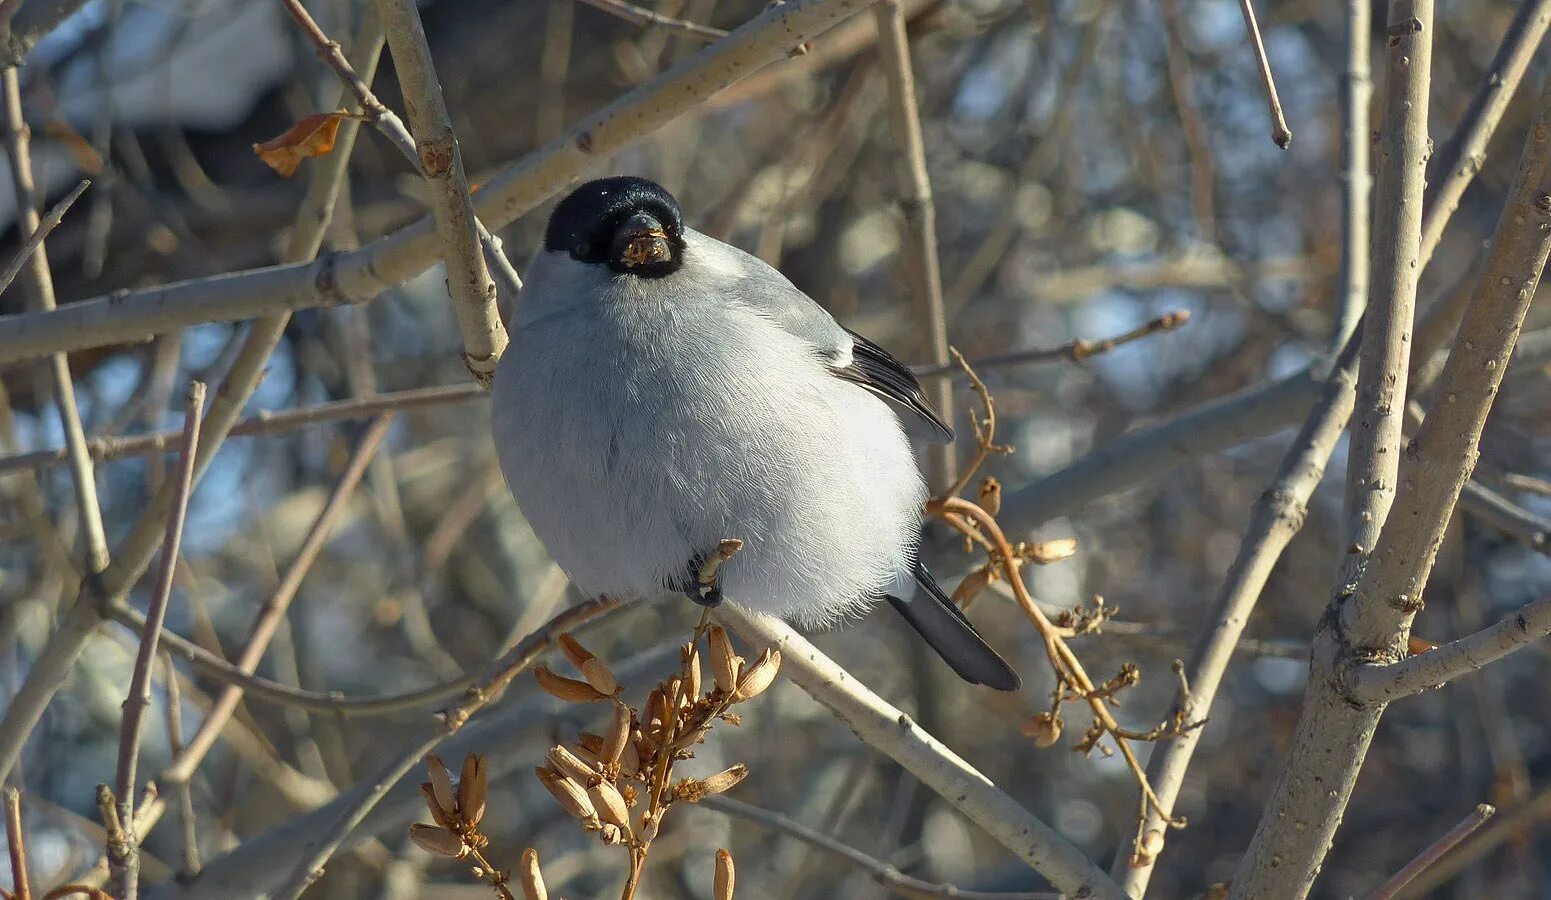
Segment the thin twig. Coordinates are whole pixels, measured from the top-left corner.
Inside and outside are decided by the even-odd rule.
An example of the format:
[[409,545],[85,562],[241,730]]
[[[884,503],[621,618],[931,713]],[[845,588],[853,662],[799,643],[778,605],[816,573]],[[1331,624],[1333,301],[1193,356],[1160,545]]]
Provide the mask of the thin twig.
[[22,822],[20,802],[20,791],[6,784],[3,788],[8,848],[10,859],[15,900],[30,900],[31,896],[27,857]]
[[427,39],[414,0],[377,0],[375,7],[385,29],[405,101],[420,168],[430,187],[430,203],[447,270],[447,285],[463,337],[465,363],[477,382],[487,387],[509,340],[496,306],[496,291],[482,250],[459,145],[434,66]]
[[7,288],[31,255],[60,223],[66,213],[91,183],[89,179],[83,179],[67,196],[60,201],[43,217],[39,226],[26,241],[0,274],[0,294]]
[[[86,544],[85,574],[90,580],[108,567],[110,559],[92,463],[84,450],[86,440],[67,358],[64,353],[53,353],[48,360],[51,384],[66,440],[77,509]],[[1,76],[4,96],[4,143],[10,162],[10,169],[20,231],[32,235],[43,230],[36,208],[37,194],[31,164],[30,131],[24,119],[20,94],[20,77],[16,68],[7,66]],[[25,259],[23,281],[33,305],[43,314],[56,309],[55,291],[45,243],[41,241]],[[0,763],[0,781],[8,767]]]
[[[977,371],[1020,365],[1060,361],[1079,363],[1154,334],[1175,330],[1188,323],[1191,316],[1188,310],[1176,310],[1159,316],[1136,328],[1112,337],[1097,340],[1077,339],[1055,347],[1017,351],[978,358],[969,363]],[[952,363],[912,367],[913,372],[920,378],[942,377],[962,372],[958,361]],[[4,460],[0,460],[0,471],[4,468]]]
[[[380,414],[475,400],[486,394],[476,384],[461,384],[406,390],[340,400],[290,410],[274,411],[262,410],[237,422],[228,432],[229,437],[278,435],[303,427],[345,420],[367,418]],[[105,437],[88,440],[87,451],[93,460],[100,461],[167,452],[176,446],[181,430],[175,429],[125,437]],[[0,473],[30,468],[47,468],[67,462],[67,448],[37,451],[0,458]]]
[[1425,849],[1393,876],[1366,896],[1366,900],[1391,900],[1409,883],[1479,828],[1496,812],[1496,808],[1489,804],[1481,803],[1471,813]]
[[[376,418],[359,440],[350,460],[307,533],[294,559],[279,583],[264,603],[250,631],[248,642],[235,664],[250,676],[261,661],[269,644],[308,572],[321,553],[342,516],[374,453],[385,437],[392,423],[392,414]],[[187,781],[214,744],[223,726],[235,711],[243,695],[243,687],[228,684],[182,753],[157,779],[161,783]]]
[[[933,192],[926,162],[913,69],[904,14],[900,0],[882,0],[873,6],[879,37],[879,49],[889,87],[891,126],[898,155],[897,176],[898,204],[903,217],[904,242],[903,261],[923,324],[927,353],[935,366],[945,366],[950,362]],[[934,492],[941,491],[956,478],[953,444],[933,444],[929,450],[929,487]],[[941,381],[927,387],[929,400],[945,422],[954,421],[951,386]]]
[[321,833],[312,835],[307,851],[298,861],[281,887],[270,893],[279,900],[296,900],[322,873],[322,867],[388,791],[440,743],[463,727],[474,714],[498,697],[513,680],[535,662],[557,636],[618,607],[618,601],[604,597],[564,611],[526,639],[487,673],[459,704],[438,714],[430,732],[380,769],[336,816]]
[[139,878],[138,837],[134,830],[134,795],[138,788],[137,769],[145,714],[151,703],[150,688],[151,675],[167,611],[180,552],[183,529],[192,485],[194,462],[205,397],[205,384],[196,381],[191,384],[185,405],[185,421],[178,468],[173,485],[173,505],[167,520],[160,567],[149,605],[130,684],[121,717],[116,782],[119,819],[127,825],[126,853],[120,858],[109,858],[116,877],[118,893],[126,900],[137,899]]
[[[201,867],[196,811],[194,806],[191,786],[186,782],[170,784],[176,800],[183,847],[183,870],[191,875],[197,874]],[[185,745],[183,733],[179,679],[172,657],[164,648],[161,653],[167,704],[166,715],[166,724],[169,755],[176,759],[182,753]]]
[[639,25],[659,27],[704,41],[713,41],[727,36],[727,31],[675,18],[620,0],[581,0],[586,4],[620,18]]
[[1274,143],[1283,150],[1287,149],[1294,135],[1287,125],[1251,0],[1240,0],[1240,7],[1254,52],[1260,76],[1267,94],[1268,105],[1272,128],[1271,137]]
[[933,883],[906,875],[893,865],[873,857],[788,817],[723,795],[702,799],[698,805],[728,815],[758,823],[790,836],[810,846],[843,860],[867,873],[878,883],[896,895],[919,900],[948,897],[964,900],[1061,900],[1065,895],[1046,892],[991,892],[967,890],[954,885]]
[[[487,395],[475,384],[459,384],[397,391],[333,401],[287,410],[262,410],[233,424],[228,437],[273,436],[309,426],[369,417],[383,412],[411,410],[477,400]],[[1163,315],[1123,334],[1097,340],[1079,339],[1055,347],[1017,351],[974,359],[969,362],[977,371],[1063,360],[1082,362],[1139,339],[1186,325],[1191,317],[1188,311],[1180,310]],[[181,430],[172,429],[124,437],[101,437],[87,440],[86,449],[93,461],[115,460],[128,457],[164,453],[175,447]],[[47,469],[69,461],[66,447],[0,456],[0,473],[30,469]],[[936,378],[963,373],[956,361],[945,366],[933,365],[914,366],[911,371],[921,378]]]

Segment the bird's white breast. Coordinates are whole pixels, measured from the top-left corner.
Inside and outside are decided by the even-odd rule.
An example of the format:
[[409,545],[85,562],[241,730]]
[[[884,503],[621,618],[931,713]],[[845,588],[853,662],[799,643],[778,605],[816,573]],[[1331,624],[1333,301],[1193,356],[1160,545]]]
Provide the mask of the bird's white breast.
[[540,299],[524,312],[494,384],[493,425],[502,465],[518,504],[551,554],[585,593],[649,596],[724,538],[740,538],[746,546],[722,571],[722,590],[735,601],[813,625],[826,624],[856,610],[881,591],[902,591],[925,492],[911,451],[892,409],[866,390],[833,376],[809,346],[750,309],[701,292],[669,289],[663,279],[607,278],[602,302],[570,303]]

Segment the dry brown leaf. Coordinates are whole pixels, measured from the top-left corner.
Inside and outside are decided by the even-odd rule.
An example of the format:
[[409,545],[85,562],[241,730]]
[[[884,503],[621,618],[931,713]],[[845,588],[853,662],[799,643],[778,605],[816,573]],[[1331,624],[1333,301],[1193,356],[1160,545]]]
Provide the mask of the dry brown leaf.
[[315,114],[305,117],[285,132],[270,141],[253,145],[254,152],[268,165],[283,177],[291,177],[297,170],[302,160],[326,155],[334,149],[339,125],[342,120],[352,117],[350,113],[343,109],[332,112]]

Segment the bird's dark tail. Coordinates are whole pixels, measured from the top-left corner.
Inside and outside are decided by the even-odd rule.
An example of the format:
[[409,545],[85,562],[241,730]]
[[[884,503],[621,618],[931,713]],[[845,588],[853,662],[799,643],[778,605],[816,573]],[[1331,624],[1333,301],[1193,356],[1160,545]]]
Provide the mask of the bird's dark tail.
[[902,600],[893,596],[887,596],[892,605],[959,676],[971,683],[987,686],[1000,691],[1017,691],[1021,686],[1021,678],[998,653],[987,644],[963,613],[942,590],[924,566],[917,562],[914,568],[915,580],[922,589],[910,600]]

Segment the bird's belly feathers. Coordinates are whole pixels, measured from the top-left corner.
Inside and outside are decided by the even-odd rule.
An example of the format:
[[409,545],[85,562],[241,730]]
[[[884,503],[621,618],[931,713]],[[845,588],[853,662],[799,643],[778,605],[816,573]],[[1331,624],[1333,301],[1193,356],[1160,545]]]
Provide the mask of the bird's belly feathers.
[[753,314],[723,307],[718,313],[748,319],[716,331],[741,345],[710,347],[705,332],[675,309],[635,310],[625,322],[598,315],[572,315],[546,321],[520,333],[497,374],[494,432],[507,479],[523,512],[558,563],[585,593],[641,596],[656,593],[725,537],[742,539],[746,548],[722,569],[722,589],[735,601],[813,625],[830,623],[900,583],[918,534],[924,489],[911,451],[891,408],[865,390],[837,378],[795,338]]

